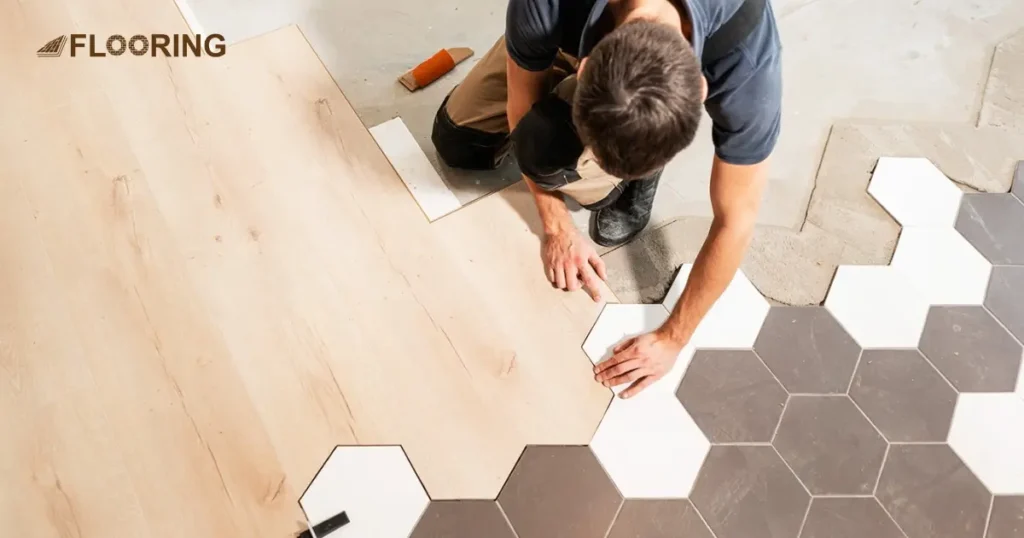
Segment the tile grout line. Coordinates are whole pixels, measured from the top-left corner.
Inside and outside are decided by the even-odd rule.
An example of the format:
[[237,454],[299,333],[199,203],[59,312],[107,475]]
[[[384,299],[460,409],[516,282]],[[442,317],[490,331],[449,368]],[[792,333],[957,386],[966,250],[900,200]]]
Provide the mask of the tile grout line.
[[994,503],[996,496],[995,494],[991,494],[990,505],[987,513],[985,525],[982,535],[981,534],[982,538],[987,538],[989,533],[989,529],[991,524],[991,518],[994,507]]
[[692,499],[687,499],[690,504],[712,536],[712,538],[718,538],[714,531],[708,523],[705,518],[701,512],[693,502]]
[[884,455],[876,481],[872,491],[872,496],[877,496],[878,487],[879,487],[882,474],[883,474],[887,461],[888,456],[891,450],[892,445],[888,444]]
[[788,406],[793,396],[787,393],[787,398],[783,405],[783,409],[778,420],[774,431],[770,440],[768,444],[774,448],[774,443],[776,440],[777,435],[781,427],[782,420],[784,417],[788,408]]
[[805,512],[804,518],[798,531],[797,538],[801,538],[805,529],[807,521],[809,520],[810,511],[814,503],[813,496],[809,501],[808,506]]
[[774,445],[770,445],[773,450],[787,468],[797,480],[798,482],[812,500],[814,496],[810,491],[808,487],[803,483],[803,481],[786,460],[782,457],[780,452],[778,450]]
[[899,524],[889,512],[889,511],[876,496],[873,496],[874,501],[875,500],[879,507],[881,507],[886,516],[890,519],[903,536],[905,538],[909,538],[909,537]]
[[852,396],[850,396],[850,393],[858,372],[866,350],[862,347],[861,349],[854,367],[850,380],[846,389],[845,394],[850,397],[851,400],[853,400]]
[[607,538],[610,534],[616,522],[618,517],[621,513],[626,501],[625,497],[623,497],[616,512],[611,521],[607,530],[602,538]]

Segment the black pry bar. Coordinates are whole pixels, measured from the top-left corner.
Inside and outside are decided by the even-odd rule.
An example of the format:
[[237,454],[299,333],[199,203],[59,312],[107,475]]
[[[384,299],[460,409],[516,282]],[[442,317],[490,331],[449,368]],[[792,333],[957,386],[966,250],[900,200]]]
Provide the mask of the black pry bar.
[[297,538],[322,538],[342,527],[350,522],[349,518],[344,511],[326,520],[299,534]]

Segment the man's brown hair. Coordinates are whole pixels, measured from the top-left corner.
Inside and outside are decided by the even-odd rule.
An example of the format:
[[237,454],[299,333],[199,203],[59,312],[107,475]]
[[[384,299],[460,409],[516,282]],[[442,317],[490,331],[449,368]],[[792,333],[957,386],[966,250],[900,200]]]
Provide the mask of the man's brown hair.
[[592,149],[598,162],[606,172],[623,179],[638,179],[651,174],[666,165],[677,153],[691,144],[695,137],[702,113],[703,85],[700,64],[692,48],[679,31],[667,25],[639,19],[623,25],[604,37],[593,49],[579,78],[574,100],[573,120],[583,143]]

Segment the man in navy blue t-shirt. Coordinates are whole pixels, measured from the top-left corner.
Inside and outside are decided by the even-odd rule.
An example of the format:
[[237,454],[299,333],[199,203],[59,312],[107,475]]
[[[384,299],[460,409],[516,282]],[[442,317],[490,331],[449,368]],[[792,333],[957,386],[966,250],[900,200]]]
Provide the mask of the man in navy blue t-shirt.
[[767,162],[779,135],[781,104],[781,48],[774,17],[766,0],[510,0],[505,34],[444,101],[436,116],[432,138],[441,158],[450,166],[471,169],[493,169],[512,151],[533,194],[544,228],[542,260],[551,284],[567,291],[583,288],[597,300],[598,280],[606,278],[604,265],[592,244],[579,234],[571,220],[563,196],[569,196],[591,211],[590,237],[601,246],[617,246],[629,241],[647,226],[663,166],[694,140],[703,109],[712,117],[715,152],[709,189],[715,218],[708,236],[696,260],[683,294],[667,322],[657,330],[619,344],[613,357],[595,368],[595,378],[608,386],[632,384],[622,395],[628,398],[666,374],[704,316],[730,283],[750,242],[767,174]]

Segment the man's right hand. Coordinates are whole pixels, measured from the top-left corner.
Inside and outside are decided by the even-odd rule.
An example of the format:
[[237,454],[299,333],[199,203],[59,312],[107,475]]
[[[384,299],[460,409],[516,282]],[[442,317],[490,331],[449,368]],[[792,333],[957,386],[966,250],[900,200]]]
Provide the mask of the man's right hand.
[[570,222],[561,230],[545,233],[542,242],[542,259],[548,280],[557,288],[568,291],[576,291],[582,287],[595,302],[601,300],[599,282],[607,279],[605,265],[592,244],[580,234]]

